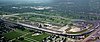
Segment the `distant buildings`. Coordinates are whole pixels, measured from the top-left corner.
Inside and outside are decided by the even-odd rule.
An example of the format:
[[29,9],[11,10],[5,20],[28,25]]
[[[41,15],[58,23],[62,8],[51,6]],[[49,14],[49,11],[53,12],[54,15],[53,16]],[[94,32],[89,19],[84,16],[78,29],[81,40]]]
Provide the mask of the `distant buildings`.
[[48,7],[40,6],[35,7],[37,6],[33,7],[35,6],[23,6],[19,7],[11,7],[14,9],[29,9],[40,10],[45,10],[52,9],[52,7]]
[[95,13],[99,13],[100,9],[100,0],[91,0],[89,1],[90,11]]

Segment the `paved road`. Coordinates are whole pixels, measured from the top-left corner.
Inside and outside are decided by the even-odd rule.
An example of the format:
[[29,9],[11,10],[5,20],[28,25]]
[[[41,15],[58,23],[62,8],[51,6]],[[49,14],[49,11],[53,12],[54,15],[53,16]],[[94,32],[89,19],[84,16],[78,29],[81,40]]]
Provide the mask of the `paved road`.
[[81,42],[87,42],[87,40],[88,40],[99,31],[100,31],[100,23],[98,21],[97,25],[98,23],[98,26],[94,27],[98,29],[94,29],[96,30],[90,35]]
[[49,32],[54,33],[61,34],[63,32],[59,31],[51,30],[40,28],[33,26],[27,24],[21,23],[16,23],[21,25],[24,26],[29,27],[33,29],[36,29]]
[[[20,15],[24,14],[22,15],[27,14],[29,14],[42,16],[50,17],[53,18],[51,17],[56,17],[64,19],[69,19],[61,16],[52,16],[43,14],[33,13],[15,13],[17,14],[5,15],[1,15],[4,17],[11,17],[9,16],[13,17],[12,16]],[[71,21],[79,20],[80,21],[84,21],[86,20],[78,19],[71,19]]]
[[66,19],[65,17],[57,16],[52,16],[43,14],[33,13],[21,13],[23,14],[19,13],[15,13],[17,14],[6,15],[2,15],[3,17],[7,17],[8,15],[8,17],[13,16],[20,15],[24,14],[22,15],[27,14],[38,15],[42,16],[51,17],[56,17]]
[[[79,34],[69,34],[65,33],[67,34],[63,33],[63,31],[56,30],[52,30],[45,28],[39,28],[32,25],[24,24],[26,23],[21,23],[17,22],[17,24],[27,27],[30,27],[31,29],[35,29],[44,31],[56,34],[60,34],[69,35],[81,35],[81,33]],[[87,32],[88,32],[88,31],[87,30]]]

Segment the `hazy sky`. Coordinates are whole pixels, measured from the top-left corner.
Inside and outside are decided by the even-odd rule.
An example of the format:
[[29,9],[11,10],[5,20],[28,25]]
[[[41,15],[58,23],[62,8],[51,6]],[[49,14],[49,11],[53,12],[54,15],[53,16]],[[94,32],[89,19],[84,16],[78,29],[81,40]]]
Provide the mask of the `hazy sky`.
[[1,1],[24,1],[31,2],[29,1],[38,2],[51,2],[53,0],[0,0]]

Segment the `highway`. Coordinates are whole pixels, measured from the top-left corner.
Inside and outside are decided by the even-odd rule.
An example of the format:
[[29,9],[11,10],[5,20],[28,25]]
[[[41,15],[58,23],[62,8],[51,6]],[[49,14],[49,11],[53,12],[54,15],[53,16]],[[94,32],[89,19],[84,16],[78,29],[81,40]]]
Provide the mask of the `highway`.
[[80,34],[82,33],[79,34],[70,34],[66,33],[66,34],[62,32],[64,31],[54,30],[53,30],[45,28],[39,28],[32,25],[27,24],[23,23],[21,23],[17,22],[17,24],[27,27],[29,27],[31,29],[35,29],[40,30],[51,33],[57,34],[66,35],[66,36],[69,35],[76,35],[74,36],[80,35],[87,34],[93,31],[93,30],[88,31],[85,33]]
[[91,37],[97,33],[99,30],[100,32],[100,22],[97,22],[99,23],[95,23],[99,25],[95,27],[95,31],[90,35],[81,42],[87,42],[90,38],[91,40]]
[[29,14],[33,15],[37,15],[41,16],[52,17],[50,18],[55,17],[56,17],[64,19],[67,19],[65,17],[57,16],[51,16],[43,14],[33,13],[15,13],[17,14],[6,15],[2,15],[2,17],[10,17],[18,15],[20,15],[24,14],[22,15],[26,14],[30,15]]
[[27,24],[21,23],[16,23],[21,25],[24,26],[29,27],[33,29],[36,29],[49,32],[57,34],[62,34],[62,32],[60,31],[49,30],[49,29],[40,28],[33,26]]

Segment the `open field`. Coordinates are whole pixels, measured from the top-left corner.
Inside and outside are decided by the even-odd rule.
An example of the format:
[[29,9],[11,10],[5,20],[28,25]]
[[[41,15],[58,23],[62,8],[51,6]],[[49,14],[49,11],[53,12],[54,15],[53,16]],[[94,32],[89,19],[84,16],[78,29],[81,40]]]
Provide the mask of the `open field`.
[[8,33],[3,36],[5,37],[9,40],[10,38],[10,40],[18,37],[22,35],[21,33],[14,31],[12,31]]
[[64,25],[70,22],[71,19],[69,18],[64,18],[64,17],[49,15],[51,16],[48,15],[35,13],[19,13],[19,15],[10,16],[8,17],[4,17],[8,20],[15,21],[16,23],[17,20],[22,22],[23,21],[38,22],[45,23],[49,23],[62,24]]
[[42,34],[41,34],[37,36],[32,36],[33,34],[26,35],[25,38],[33,39],[40,42],[45,38],[49,36],[51,36],[45,33]]
[[[15,42],[32,42],[32,41],[36,42],[40,42],[45,38],[49,36],[50,36],[50,35],[46,33],[42,33],[38,35],[34,35],[34,33],[32,33],[27,30],[22,31],[18,29],[14,30],[16,31],[7,32],[9,33],[4,34],[4,38],[5,36],[7,40],[12,40]],[[20,38],[25,38],[22,40],[18,39]],[[13,40],[13,39],[14,39],[15,40]]]

